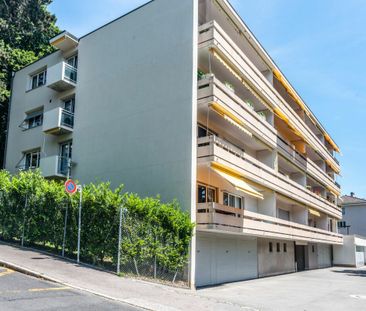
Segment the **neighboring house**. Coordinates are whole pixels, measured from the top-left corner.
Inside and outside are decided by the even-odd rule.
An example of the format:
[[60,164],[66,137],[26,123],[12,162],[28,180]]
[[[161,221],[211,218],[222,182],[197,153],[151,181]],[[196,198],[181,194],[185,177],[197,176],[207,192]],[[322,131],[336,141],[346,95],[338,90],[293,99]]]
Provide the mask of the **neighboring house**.
[[349,194],[351,195],[346,195],[342,197],[342,220],[338,222],[339,232],[346,235],[352,235],[354,234],[366,237],[366,199],[360,198],[355,197],[354,193]]
[[366,199],[356,197],[353,192],[349,195],[342,196],[342,219],[338,223],[338,232],[344,234],[344,244],[335,246],[334,249],[334,265],[341,265],[360,267],[366,264]]
[[183,209],[189,211],[197,229],[191,244],[190,273],[191,286],[200,286],[330,266],[332,245],[342,244],[342,236],[337,233],[337,223],[342,214],[338,204],[340,188],[334,179],[341,169],[335,155],[339,148],[238,15],[226,0],[156,0],[80,38],[64,32],[49,41],[58,51],[16,72],[13,81],[6,168],[14,173],[21,169],[33,169],[39,167],[45,177],[66,179],[69,175],[83,183],[98,180],[109,180],[114,185],[125,184],[125,189],[144,195],[160,195],[163,200],[178,199]]

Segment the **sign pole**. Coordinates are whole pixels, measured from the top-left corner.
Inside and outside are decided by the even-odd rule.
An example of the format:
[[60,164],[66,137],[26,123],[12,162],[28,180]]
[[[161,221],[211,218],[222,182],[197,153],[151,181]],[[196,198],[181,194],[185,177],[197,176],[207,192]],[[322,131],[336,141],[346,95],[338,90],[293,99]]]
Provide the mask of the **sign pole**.
[[78,224],[78,233],[77,250],[77,263],[81,262],[80,261],[80,246],[81,228],[81,219],[82,201],[82,185],[80,185],[79,184],[78,189],[80,193],[79,206]]

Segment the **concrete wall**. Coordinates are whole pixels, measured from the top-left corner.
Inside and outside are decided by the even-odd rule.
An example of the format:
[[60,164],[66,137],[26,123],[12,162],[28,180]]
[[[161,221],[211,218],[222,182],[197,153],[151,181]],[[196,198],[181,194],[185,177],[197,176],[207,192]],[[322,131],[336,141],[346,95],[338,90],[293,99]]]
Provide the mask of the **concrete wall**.
[[318,246],[319,245],[310,243],[306,246],[305,247],[305,268],[308,269],[317,269],[318,267]]
[[334,255],[333,261],[334,265],[356,266],[356,262],[355,245],[354,236],[344,236],[343,242],[344,241],[343,245],[334,245],[333,248],[333,257]]
[[[289,273],[295,271],[294,251],[294,245],[293,241],[276,240],[262,239],[258,239],[258,271],[259,277],[274,275],[284,273]],[[272,242],[273,248],[273,252],[269,252],[269,243]],[[276,250],[277,243],[280,243],[280,253]],[[284,252],[284,242],[287,246],[287,252]]]
[[196,89],[196,77],[194,39],[194,1],[166,0],[157,0],[125,16],[82,38],[79,45],[78,91],[76,97],[77,104],[74,137],[73,160],[78,163],[75,169],[75,177],[85,183],[97,180],[111,181],[113,185],[124,184],[126,190],[139,193],[144,196],[160,194],[163,200],[171,200],[177,198],[185,209],[191,210],[191,186],[193,177],[191,168],[195,163],[195,134],[192,124],[196,127],[196,99],[193,94]]

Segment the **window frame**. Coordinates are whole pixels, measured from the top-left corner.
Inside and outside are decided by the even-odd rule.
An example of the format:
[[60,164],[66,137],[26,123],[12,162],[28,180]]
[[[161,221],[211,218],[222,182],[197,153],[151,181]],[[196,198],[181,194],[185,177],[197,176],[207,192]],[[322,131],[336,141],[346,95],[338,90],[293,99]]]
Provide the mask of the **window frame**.
[[[244,197],[236,194],[231,193],[228,191],[223,191],[223,205],[226,206],[240,209],[244,209]],[[238,207],[236,206],[237,200],[240,200],[240,206]],[[226,194],[228,198],[227,204],[226,205],[225,198]],[[234,201],[234,205],[230,205],[231,200],[233,203]]]
[[[216,187],[199,182],[197,184],[197,203],[216,203],[218,202],[217,198],[218,194],[218,190]],[[199,187],[204,187],[205,189],[205,202],[201,202],[199,199],[199,193],[200,195]],[[209,190],[213,190],[214,194],[213,196],[213,200],[211,201],[208,200],[209,196]]]
[[[36,169],[40,167],[40,163],[41,153],[40,149],[35,149],[37,150],[34,150],[22,153],[24,154],[24,169],[27,170],[31,170]],[[35,165],[31,165],[33,164],[33,160],[37,161]],[[27,161],[29,155],[29,165],[27,165],[28,159]]]
[[[32,90],[40,87],[45,85],[47,81],[47,68],[46,68],[42,70],[37,72],[38,73],[32,74],[30,76],[30,81],[29,90]],[[40,80],[40,76],[42,76],[42,80]],[[42,81],[41,83],[39,82]]]

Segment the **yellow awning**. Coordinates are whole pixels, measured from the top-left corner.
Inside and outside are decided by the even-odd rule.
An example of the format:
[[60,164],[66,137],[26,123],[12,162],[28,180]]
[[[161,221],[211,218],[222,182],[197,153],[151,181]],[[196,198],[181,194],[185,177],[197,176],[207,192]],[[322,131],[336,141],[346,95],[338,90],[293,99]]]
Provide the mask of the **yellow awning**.
[[317,217],[320,217],[321,215],[319,212],[309,208],[308,210],[310,214],[311,214]]
[[340,173],[340,170],[328,159],[326,159],[326,163],[327,163],[329,167],[331,167],[334,171],[335,172],[338,174]]
[[335,190],[330,187],[327,187],[327,188],[329,191],[330,192],[337,197],[340,196],[341,193],[340,192]]
[[270,105],[264,100],[260,94],[253,89],[245,80],[241,75],[239,71],[234,68],[213,48],[210,49],[210,50],[214,57],[220,61],[233,75],[236,78],[258,99],[264,106],[271,110],[271,105]]
[[[273,73],[274,75],[281,84],[285,89],[287,92],[293,99],[301,108],[304,112],[305,111],[308,116],[314,125],[318,127],[318,125],[310,111],[303,101],[296,93],[290,85],[278,70],[274,70]],[[319,128],[324,135],[325,138],[334,149],[336,152],[340,153],[340,149],[330,136],[324,130]]]
[[243,192],[251,196],[261,199],[263,199],[263,195],[257,191],[241,178],[237,176],[232,175],[229,171],[224,170],[220,168],[213,163],[212,162],[211,168],[218,174],[226,180],[235,187],[236,190]]
[[245,123],[242,121],[232,113],[220,104],[216,102],[212,102],[210,105],[210,106],[213,110],[219,114],[226,120],[237,127],[242,131],[246,133],[248,136],[252,137],[253,135],[251,132],[244,128]]

